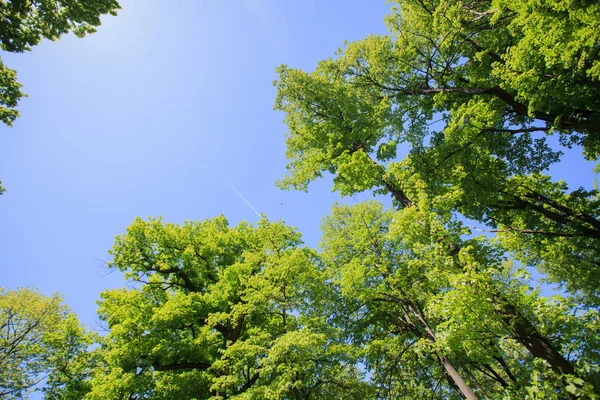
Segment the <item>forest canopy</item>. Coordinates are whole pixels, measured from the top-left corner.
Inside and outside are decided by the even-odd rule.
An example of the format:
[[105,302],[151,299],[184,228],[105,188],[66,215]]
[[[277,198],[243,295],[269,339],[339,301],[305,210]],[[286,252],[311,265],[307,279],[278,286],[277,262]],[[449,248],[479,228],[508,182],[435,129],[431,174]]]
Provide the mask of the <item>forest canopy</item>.
[[[109,267],[123,273],[127,286],[102,292],[98,312],[107,332],[98,336],[84,329],[59,300],[25,289],[0,294],[0,348],[13,364],[8,373],[0,374],[0,397],[21,398],[45,376],[41,390],[46,398],[125,399],[543,399],[600,398],[600,202],[594,185],[574,189],[549,174],[549,167],[560,165],[566,152],[594,162],[600,154],[600,3],[589,1],[397,1],[386,19],[389,33],[345,44],[334,57],[320,62],[312,72],[279,66],[275,108],[286,116],[288,174],[277,183],[281,188],[307,190],[314,180],[331,177],[334,190],[347,197],[366,191],[376,198],[355,204],[336,204],[322,220],[320,246],[315,249],[305,245],[297,229],[263,216],[257,224],[230,225],[224,216],[178,224],[138,218],[114,241]],[[35,346],[19,347],[10,343],[15,337],[35,341]]]

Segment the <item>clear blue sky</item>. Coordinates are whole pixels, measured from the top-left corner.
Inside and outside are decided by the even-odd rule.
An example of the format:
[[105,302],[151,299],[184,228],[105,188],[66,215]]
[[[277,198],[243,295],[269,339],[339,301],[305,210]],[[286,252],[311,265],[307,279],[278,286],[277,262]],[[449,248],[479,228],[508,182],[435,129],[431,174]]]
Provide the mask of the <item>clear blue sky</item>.
[[[82,40],[67,36],[56,42],[44,42],[26,54],[1,54],[7,66],[16,69],[29,97],[20,104],[21,117],[12,129],[0,125],[0,178],[9,191],[0,197],[0,287],[34,286],[49,294],[58,290],[87,326],[95,328],[97,298],[103,289],[124,285],[118,273],[109,274],[104,266],[115,235],[123,233],[134,217],[163,216],[167,221],[200,220],[224,213],[234,225],[243,219],[256,222],[257,216],[221,178],[229,180],[255,208],[272,219],[282,219],[300,229],[309,245],[317,244],[319,223],[337,197],[329,192],[330,184],[326,179],[312,185],[310,194],[280,191],[273,183],[285,173],[283,115],[273,111],[275,67],[282,63],[311,71],[319,60],[333,56],[344,40],[355,41],[370,33],[385,33],[383,18],[388,9],[383,1],[314,0],[290,1],[268,0],[225,1],[215,0],[143,1],[124,0],[119,17],[106,17],[98,32]],[[569,175],[576,185],[591,183],[591,173],[583,174],[570,163],[563,163],[559,176]],[[366,193],[349,201],[371,198]]]

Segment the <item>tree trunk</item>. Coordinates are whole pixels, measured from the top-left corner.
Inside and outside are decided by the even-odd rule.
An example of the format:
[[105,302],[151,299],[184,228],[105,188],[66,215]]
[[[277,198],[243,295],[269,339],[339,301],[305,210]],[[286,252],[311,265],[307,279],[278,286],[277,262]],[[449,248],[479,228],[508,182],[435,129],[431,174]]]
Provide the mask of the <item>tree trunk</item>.
[[512,331],[516,339],[535,357],[545,360],[549,365],[552,370],[560,374],[566,374],[575,375],[575,370],[572,364],[561,355],[544,336],[541,335],[535,326],[513,306],[505,299],[500,295],[496,295],[495,298],[502,307],[499,312],[503,321]]
[[[468,400],[478,400],[477,396],[475,395],[462,377],[454,367],[450,360],[446,356],[436,353],[435,354],[441,366],[446,372],[453,383],[461,394]],[[416,306],[406,297],[405,293],[401,293],[405,298],[404,304],[405,304],[411,313],[425,332],[424,336],[429,340],[434,343],[436,342],[435,334],[428,324],[424,317]],[[409,317],[406,314],[405,318]]]
[[457,387],[460,392],[466,399],[471,400],[478,400],[477,396],[474,394],[466,383],[455,369],[450,361],[447,357],[438,355],[436,355],[440,363],[454,383]]

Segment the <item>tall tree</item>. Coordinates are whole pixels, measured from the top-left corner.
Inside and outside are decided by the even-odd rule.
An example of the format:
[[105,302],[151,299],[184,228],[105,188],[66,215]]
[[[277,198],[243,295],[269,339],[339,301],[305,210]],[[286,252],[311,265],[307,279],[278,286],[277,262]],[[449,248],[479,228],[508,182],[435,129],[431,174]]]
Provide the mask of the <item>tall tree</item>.
[[[542,174],[551,165],[560,160],[561,150],[547,141],[548,135],[558,134],[563,146],[580,146],[589,160],[598,158],[600,85],[598,51],[600,44],[597,26],[600,10],[599,4],[540,2],[474,1],[408,1],[404,1],[388,16],[389,36],[373,36],[347,45],[336,58],[320,62],[315,71],[308,73],[282,66],[279,71],[277,108],[284,111],[290,131],[287,142],[290,175],[283,179],[281,186],[303,189],[324,172],[334,173],[335,188],[345,195],[367,190],[391,194],[400,208],[412,205],[408,176],[419,175],[428,192],[443,199],[462,215],[489,225],[522,260],[536,265],[554,282],[562,284],[589,306],[600,305],[600,281],[597,274],[600,250],[600,204],[595,190],[580,189],[569,193],[566,185]],[[552,35],[542,35],[531,26],[553,26]]]
[[[428,278],[439,262],[432,248],[428,250],[430,265],[425,262],[417,263],[415,243],[407,245],[397,240],[390,240],[387,234],[394,213],[383,213],[380,205],[373,203],[365,203],[352,207],[335,207],[333,215],[325,220],[323,237],[324,257],[328,264],[332,280],[339,285],[342,298],[349,303],[349,307],[340,307],[339,303],[332,305],[331,314],[341,316],[340,321],[355,344],[366,343],[366,365],[373,370],[373,377],[385,397],[415,398],[429,391],[443,397],[476,399],[477,397],[446,349],[439,347],[435,319],[426,314],[426,306],[433,298],[443,277],[436,276],[437,285]],[[443,383],[447,379],[450,386]]]
[[[547,394],[555,392],[569,396],[569,390],[582,394],[594,390],[592,383],[584,388],[580,379],[568,389],[561,382],[560,375],[564,373],[550,364],[535,362],[537,356],[519,336],[523,317],[537,322],[526,329],[532,340],[565,352],[576,352],[579,356],[563,363],[577,362],[586,369],[597,365],[598,355],[594,348],[600,336],[592,334],[598,316],[597,312],[582,314],[569,309],[568,300],[557,298],[550,302],[535,291],[529,293],[526,283],[516,277],[523,272],[506,260],[501,251],[488,243],[485,238],[460,239],[466,231],[458,222],[449,223],[434,212],[412,207],[400,211],[388,210],[384,212],[380,203],[368,202],[352,206],[337,206],[323,224],[323,257],[327,263],[331,281],[339,288],[342,298],[331,307],[330,311],[354,345],[363,348],[364,361],[382,397],[417,398],[433,392],[437,398],[525,398],[529,386],[541,375],[544,385],[539,390]],[[460,244],[460,251],[454,255],[448,254],[448,239]],[[497,301],[499,297],[512,299],[510,303]],[[551,314],[554,322],[550,324],[544,322]],[[587,374],[593,383],[593,374]]]
[[74,399],[81,398],[88,389],[85,383],[80,381],[81,373],[88,368],[88,347],[94,340],[94,335],[84,330],[79,324],[75,315],[64,305],[61,297],[57,295],[49,297],[34,290],[22,288],[12,291],[0,290],[0,370],[0,398],[17,399],[25,398],[29,392],[40,389],[39,382],[45,382],[43,390],[49,399],[59,398]]
[[336,338],[336,331],[329,327],[319,305],[325,295],[324,280],[313,251],[301,246],[300,235],[288,226],[263,220],[255,227],[243,223],[231,228],[224,216],[201,222],[187,222],[182,225],[166,224],[159,220],[145,221],[138,219],[129,227],[126,234],[117,238],[112,252],[114,259],[111,265],[124,272],[132,288],[105,291],[100,302],[100,316],[108,324],[109,332],[102,342],[103,360],[91,381],[90,399],[162,399],[287,398],[294,399],[327,398],[351,399],[368,397],[369,388],[353,361],[351,347]]
[[[347,45],[337,58],[320,62],[314,72],[308,73],[283,66],[279,69],[277,108],[285,112],[288,129],[287,150],[289,174],[279,184],[306,190],[309,183],[326,172],[333,174],[334,188],[344,196],[371,189],[376,194],[389,194],[400,209],[437,213],[446,220],[457,213],[493,226],[507,250],[524,262],[541,267],[553,281],[563,284],[587,306],[600,305],[600,283],[597,272],[600,252],[597,192],[583,190],[567,193],[565,184],[554,182],[542,172],[560,159],[560,153],[547,143],[544,133],[559,132],[565,145],[581,144],[587,157],[596,158],[597,80],[597,35],[593,29],[598,7],[563,6],[561,11],[546,3],[537,18],[562,22],[563,37],[588,31],[589,41],[571,43],[577,50],[570,55],[585,59],[576,75],[559,75],[550,55],[539,63],[510,74],[502,74],[508,61],[518,63],[512,49],[540,39],[528,33],[525,22],[533,5],[522,8],[499,2],[404,1],[388,18],[391,35],[371,37]],[[494,312],[510,330],[512,338],[559,375],[577,376],[576,367],[519,305],[494,282],[489,297],[497,306]],[[442,237],[448,256],[456,256],[463,250],[461,241]],[[546,87],[524,84],[524,76],[539,76],[536,82],[549,81]],[[553,54],[548,43],[539,43],[539,48]],[[594,375],[585,374],[591,383]]]

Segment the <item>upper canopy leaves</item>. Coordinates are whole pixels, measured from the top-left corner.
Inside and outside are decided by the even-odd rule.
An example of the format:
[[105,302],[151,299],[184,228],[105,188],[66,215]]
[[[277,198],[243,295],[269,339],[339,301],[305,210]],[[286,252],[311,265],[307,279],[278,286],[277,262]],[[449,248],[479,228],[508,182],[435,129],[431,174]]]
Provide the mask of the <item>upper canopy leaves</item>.
[[123,271],[133,284],[132,289],[106,291],[100,304],[100,316],[109,324],[110,334],[104,339],[105,369],[95,374],[91,398],[117,398],[126,392],[138,398],[260,398],[279,398],[300,395],[324,396],[328,393],[337,398],[353,397],[365,393],[366,384],[360,382],[361,376],[350,361],[351,353],[346,345],[335,342],[335,330],[327,326],[320,306],[324,293],[323,278],[313,251],[301,246],[300,235],[287,225],[262,220],[256,228],[243,223],[231,229],[223,216],[197,223],[187,222],[182,225],[164,224],[159,220],[144,221],[137,219],[128,229],[127,234],[117,238],[112,252],[114,260],[111,265]]
[[[277,109],[284,110],[289,131],[287,141],[288,175],[278,184],[285,188],[306,189],[309,183],[326,172],[334,175],[334,189],[347,196],[365,190],[391,195],[398,207],[413,206],[423,194],[431,198],[431,206],[441,213],[458,213],[491,226],[502,238],[520,235],[528,245],[518,247],[513,239],[504,241],[507,249],[521,254],[521,259],[535,260],[554,282],[564,283],[588,304],[598,304],[598,283],[589,279],[597,269],[600,214],[595,191],[579,190],[568,194],[566,185],[554,182],[542,173],[561,159],[561,151],[547,137],[558,132],[563,145],[581,144],[588,159],[598,157],[600,82],[598,71],[599,59],[598,6],[574,2],[438,1],[401,1],[388,17],[389,36],[372,36],[345,46],[335,58],[320,62],[314,72],[308,73],[282,66],[279,70]],[[583,280],[565,274],[574,256],[582,261]],[[552,22],[553,35],[540,35],[539,28]],[[552,256],[544,248],[556,249]]]

